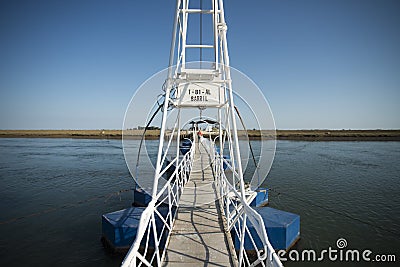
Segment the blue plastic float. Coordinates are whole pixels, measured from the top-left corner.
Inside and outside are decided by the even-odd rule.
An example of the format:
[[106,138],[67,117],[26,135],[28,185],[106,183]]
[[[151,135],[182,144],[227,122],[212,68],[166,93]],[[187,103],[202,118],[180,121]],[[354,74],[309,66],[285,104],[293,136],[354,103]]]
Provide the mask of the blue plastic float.
[[250,206],[255,207],[260,207],[265,206],[267,205],[269,200],[268,199],[268,188],[258,188],[256,191],[257,194],[255,199],[250,203]]
[[[287,250],[296,243],[300,236],[300,217],[299,215],[283,211],[268,207],[255,207],[254,209],[260,214],[264,222],[269,241],[274,249],[282,249]],[[256,231],[253,226],[249,222],[249,230],[253,237],[258,249],[261,249],[263,246],[261,241],[256,233]],[[249,235],[245,235],[245,241],[244,248],[248,251],[255,250],[250,239]],[[234,229],[232,229],[231,234],[234,241],[235,249],[239,251],[240,245],[240,241],[236,234]]]
[[142,207],[147,207],[152,198],[145,190],[139,187],[136,187],[134,190],[134,199],[133,206]]
[[[127,252],[135,239],[137,234],[140,218],[146,207],[133,207],[125,209],[105,214],[102,217],[102,241],[105,247],[109,249],[113,252]],[[156,223],[157,236],[160,236],[163,226],[162,220],[157,215],[155,219]],[[159,206],[157,209],[166,220],[169,208],[165,206]],[[149,236],[150,239],[148,244],[150,248],[154,248],[154,241],[152,231],[149,235],[146,231],[145,236]],[[165,229],[159,248],[164,248],[168,233]],[[176,212],[176,207],[173,207],[172,212],[172,216],[174,216]],[[141,241],[146,244],[146,237]]]
[[136,236],[139,223],[141,215],[145,208],[143,207],[134,207],[126,209],[105,214],[102,217],[102,224],[103,244],[104,240],[109,247],[114,250],[128,250],[134,240]]

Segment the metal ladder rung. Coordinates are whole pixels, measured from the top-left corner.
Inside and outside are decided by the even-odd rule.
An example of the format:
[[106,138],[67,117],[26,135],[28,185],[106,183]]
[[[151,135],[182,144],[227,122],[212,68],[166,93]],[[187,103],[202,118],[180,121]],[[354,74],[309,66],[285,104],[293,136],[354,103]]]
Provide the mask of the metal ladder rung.
[[214,48],[214,45],[185,45],[186,48]]
[[[184,13],[198,13],[209,14],[213,14],[214,12],[214,10],[209,10],[193,9],[180,9],[181,14],[182,13],[186,12]],[[218,9],[216,13],[220,13],[220,12]]]

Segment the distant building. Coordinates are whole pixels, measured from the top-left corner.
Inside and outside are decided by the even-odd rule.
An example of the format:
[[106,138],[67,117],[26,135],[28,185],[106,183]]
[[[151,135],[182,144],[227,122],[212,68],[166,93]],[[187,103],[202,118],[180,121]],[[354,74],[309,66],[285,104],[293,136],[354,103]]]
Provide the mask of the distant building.
[[[154,126],[150,126],[146,129],[149,130],[160,130],[160,127]],[[137,129],[139,130],[143,130],[146,128],[143,126],[138,126]]]

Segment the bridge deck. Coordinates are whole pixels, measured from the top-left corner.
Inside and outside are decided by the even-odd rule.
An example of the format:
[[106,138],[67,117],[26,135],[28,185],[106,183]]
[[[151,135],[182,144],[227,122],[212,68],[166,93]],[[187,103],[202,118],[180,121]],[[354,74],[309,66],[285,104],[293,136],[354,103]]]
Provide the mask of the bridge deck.
[[222,220],[216,196],[213,171],[210,165],[210,159],[206,148],[201,142],[197,142],[192,171],[188,181],[181,196],[177,217],[171,234],[164,261],[164,266],[232,266],[232,257],[227,238],[225,234]]

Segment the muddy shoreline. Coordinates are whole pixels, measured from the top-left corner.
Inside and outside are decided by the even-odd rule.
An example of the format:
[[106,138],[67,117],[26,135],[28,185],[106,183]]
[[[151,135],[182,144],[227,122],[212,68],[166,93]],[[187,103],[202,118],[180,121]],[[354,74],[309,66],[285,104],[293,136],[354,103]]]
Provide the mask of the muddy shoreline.
[[[281,140],[316,141],[400,141],[400,130],[276,130],[276,139]],[[122,134],[121,130],[0,130],[0,138],[70,138],[93,139],[122,139]],[[271,136],[270,132],[266,131],[253,131],[251,130],[247,132],[250,139],[260,139],[260,135]],[[146,133],[146,139],[158,139],[159,135],[159,130],[151,130]],[[133,130],[129,136],[132,139],[140,139],[142,134],[142,130]],[[238,136],[244,136],[244,132],[240,131]]]

